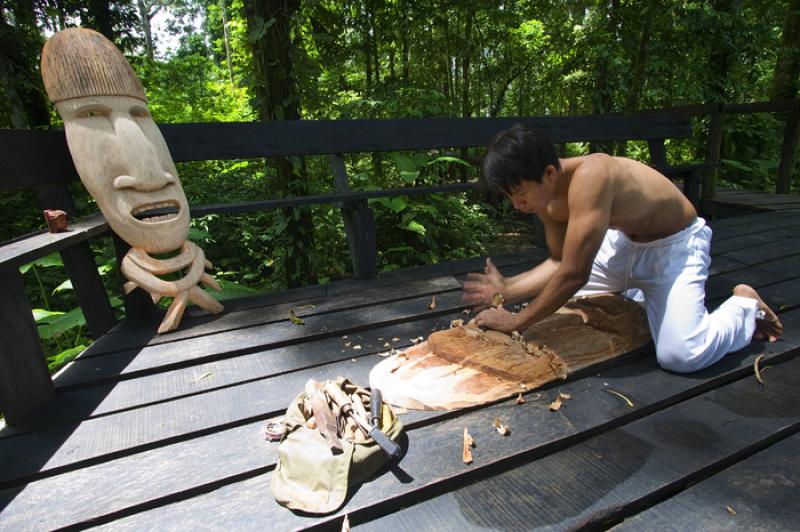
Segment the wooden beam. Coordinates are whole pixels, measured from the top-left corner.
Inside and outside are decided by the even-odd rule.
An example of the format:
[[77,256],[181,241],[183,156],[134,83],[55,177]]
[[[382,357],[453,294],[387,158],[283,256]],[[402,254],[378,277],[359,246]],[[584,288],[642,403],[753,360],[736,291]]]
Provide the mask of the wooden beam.
[[776,193],[790,193],[792,176],[794,170],[795,156],[800,140],[800,99],[794,99],[787,114],[784,132],[784,136],[781,153],[781,158],[776,183]]
[[706,200],[713,199],[716,193],[716,187],[718,172],[718,167],[720,160],[720,153],[723,131],[723,125],[724,117],[722,104],[715,103],[711,115],[711,120],[708,138],[706,143],[705,162],[707,166],[703,174],[702,184],[701,199]]

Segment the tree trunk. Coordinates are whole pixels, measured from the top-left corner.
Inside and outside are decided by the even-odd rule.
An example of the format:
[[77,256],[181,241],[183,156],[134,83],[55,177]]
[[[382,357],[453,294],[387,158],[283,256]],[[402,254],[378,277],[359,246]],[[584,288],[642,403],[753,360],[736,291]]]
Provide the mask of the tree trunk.
[[150,8],[144,0],[137,0],[137,7],[145,39],[145,49],[147,57],[154,60],[154,50],[152,36],[151,20],[158,8],[152,13],[150,13]]
[[[293,77],[291,21],[299,6],[299,0],[245,0],[245,11],[249,35],[257,37],[250,39],[255,77],[255,92],[259,103],[257,110],[262,121],[279,120],[296,120],[300,118],[298,95]],[[283,214],[289,222],[283,235],[285,273],[288,286],[293,287],[317,281],[311,259],[314,238],[313,225],[309,211],[303,208],[285,209]],[[304,160],[286,157],[276,157],[273,163],[277,172],[277,190],[285,196],[298,196],[306,194],[308,188]],[[272,192],[274,188],[265,185],[265,190]]]
[[[612,54],[611,48],[616,43],[617,29],[617,21],[619,14],[619,0],[612,0],[608,6],[606,34],[605,38],[609,47],[608,54],[599,56],[595,62],[595,84],[593,96],[593,113],[600,114],[610,113],[613,108],[613,96],[609,81],[611,75],[608,57]],[[590,151],[612,153],[614,144],[606,142],[590,143]],[[603,48],[602,44],[599,48]]]
[[232,62],[232,57],[230,41],[230,36],[228,28],[227,11],[225,0],[220,0],[220,6],[222,19],[226,57],[230,83],[234,86],[234,80]]
[[466,16],[464,35],[464,57],[462,63],[462,117],[469,118],[471,113],[470,100],[470,69],[471,59],[470,55],[471,51],[472,30],[474,15],[474,8],[469,6]]
[[0,88],[6,97],[11,124],[15,128],[34,128],[50,125],[50,115],[45,98],[40,75],[34,65],[42,44],[40,35],[35,23],[35,17],[32,4],[21,1],[11,7],[18,26],[12,26],[6,21],[2,10],[0,10]]
[[116,42],[117,35],[113,28],[113,20],[111,12],[109,0],[90,0],[87,2],[88,20],[88,26],[102,34],[112,42]]
[[789,0],[782,31],[782,36],[776,64],[773,76],[773,81],[769,99],[775,101],[792,99],[798,97],[798,81],[800,77],[800,0]]
[[408,25],[409,11],[408,0],[401,0],[402,8],[402,60],[403,82],[405,86],[408,86],[410,81],[409,74],[409,46],[408,41],[409,23]]
[[644,22],[639,40],[638,51],[632,70],[633,70],[629,93],[626,101],[625,110],[626,114],[631,114],[637,111],[640,97],[643,89],[645,73],[645,69],[648,57],[652,31],[652,25],[656,9],[657,0],[649,0],[646,10]]

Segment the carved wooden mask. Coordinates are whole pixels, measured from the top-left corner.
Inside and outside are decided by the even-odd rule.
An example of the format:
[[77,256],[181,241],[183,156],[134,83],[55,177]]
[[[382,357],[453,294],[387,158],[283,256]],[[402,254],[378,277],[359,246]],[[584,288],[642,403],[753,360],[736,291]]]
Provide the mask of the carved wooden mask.
[[188,236],[190,215],[187,201],[166,143],[148,111],[146,97],[141,83],[126,59],[110,41],[96,31],[80,28],[70,28],[56,34],[47,41],[42,54],[42,75],[47,93],[63,120],[68,145],[79,176],[113,230],[131,246],[141,248],[150,253],[165,253],[179,249]]

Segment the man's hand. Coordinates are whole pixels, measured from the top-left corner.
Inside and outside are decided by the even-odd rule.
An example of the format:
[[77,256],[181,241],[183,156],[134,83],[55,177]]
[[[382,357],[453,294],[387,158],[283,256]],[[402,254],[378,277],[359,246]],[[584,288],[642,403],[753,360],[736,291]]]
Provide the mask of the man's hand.
[[471,273],[467,275],[467,280],[464,284],[463,289],[462,302],[472,305],[474,311],[478,312],[491,306],[493,297],[498,293],[502,293],[505,287],[505,281],[502,275],[492,262],[490,258],[487,258],[483,274],[479,273]]
[[515,315],[501,307],[484,310],[475,317],[475,324],[482,328],[486,328],[507,333],[517,330],[517,320]]

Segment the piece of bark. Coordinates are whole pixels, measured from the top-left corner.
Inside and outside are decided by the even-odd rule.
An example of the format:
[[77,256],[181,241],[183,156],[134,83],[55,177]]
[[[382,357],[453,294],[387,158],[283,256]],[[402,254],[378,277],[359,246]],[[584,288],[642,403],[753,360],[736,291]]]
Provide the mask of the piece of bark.
[[48,209],[43,211],[48,230],[51,233],[67,232],[67,223],[66,212],[62,210],[52,210]]
[[518,337],[492,331],[482,331],[470,324],[432,333],[427,340],[384,360],[375,366],[370,374],[370,384],[381,389],[386,402],[401,407],[424,410],[448,409],[474,406],[517,395],[521,389],[530,390],[584,368],[645,346],[650,340],[646,316],[640,306],[617,295],[608,294],[571,301],[556,313],[526,330]]

